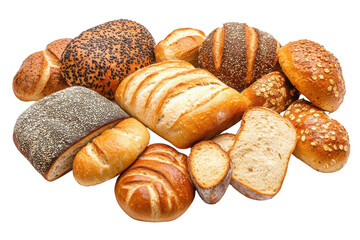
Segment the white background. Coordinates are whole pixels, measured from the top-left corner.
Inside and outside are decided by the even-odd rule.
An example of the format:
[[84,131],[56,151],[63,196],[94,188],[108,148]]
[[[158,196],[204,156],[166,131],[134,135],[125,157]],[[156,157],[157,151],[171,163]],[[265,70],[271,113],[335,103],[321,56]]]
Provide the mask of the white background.
[[[360,22],[359,13],[354,1],[247,1],[143,1],[69,1],[14,1],[2,1],[0,8],[1,40],[1,105],[3,110],[1,115],[0,216],[0,239],[180,239],[297,239],[360,239],[359,225],[360,221],[360,203],[358,195],[360,182],[359,127],[356,115],[358,111],[359,67],[360,59],[358,26]],[[351,152],[347,165],[337,173],[324,174],[315,171],[293,156],[291,157],[286,178],[280,192],[271,200],[257,201],[246,198],[230,186],[222,200],[216,205],[205,204],[197,195],[187,212],[175,221],[164,223],[150,223],[133,220],[124,213],[115,200],[114,191],[115,179],[93,187],[84,187],[77,184],[71,172],[54,182],[46,182],[17,150],[12,141],[12,130],[18,115],[31,104],[17,99],[12,92],[12,80],[23,60],[32,53],[44,49],[49,42],[62,37],[75,37],[84,30],[102,23],[120,18],[127,18],[143,24],[153,35],[157,43],[173,30],[182,27],[191,27],[201,29],[207,34],[217,27],[228,21],[242,22],[270,33],[283,45],[292,40],[308,39],[321,43],[338,58],[342,66],[347,92],[342,106],[331,116],[345,126],[350,136]],[[151,143],[166,142],[152,133]],[[238,124],[227,131],[236,133]]]

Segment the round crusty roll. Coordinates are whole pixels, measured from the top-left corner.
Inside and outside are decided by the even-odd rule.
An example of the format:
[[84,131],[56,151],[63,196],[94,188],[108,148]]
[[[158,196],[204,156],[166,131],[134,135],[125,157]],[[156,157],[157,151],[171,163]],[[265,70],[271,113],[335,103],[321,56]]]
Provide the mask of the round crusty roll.
[[201,30],[190,28],[181,28],[173,31],[163,40],[156,45],[154,50],[157,63],[168,60],[183,60],[188,62],[195,66],[198,66],[198,52],[199,48],[204,40],[205,40],[206,36]]
[[69,86],[64,79],[60,71],[59,62],[62,53],[71,39],[67,38],[56,40],[47,45],[45,50],[34,53],[25,59],[13,80],[13,92],[17,98],[23,101],[36,101],[42,98]]
[[350,151],[350,147],[349,138],[346,129],[338,122],[336,120],[332,119],[321,110],[305,100],[297,100],[284,112],[284,117],[291,121],[297,132],[297,144],[293,154],[298,158],[314,169],[321,172],[334,172],[339,170],[346,164]]
[[89,143],[77,153],[73,163],[73,176],[78,183],[84,186],[89,186],[98,184],[106,181],[118,175],[131,165],[147,146],[149,142],[150,136],[149,132],[146,127],[134,118],[129,118],[121,121],[114,128],[106,130],[99,136]]
[[240,92],[257,79],[266,74],[275,70],[278,66],[278,52],[280,45],[278,41],[271,35],[255,28],[250,27],[243,23],[230,22],[225,24],[221,27],[216,29],[210,33],[202,44],[199,50],[199,66],[209,71],[226,84]]
[[48,181],[52,181],[60,177],[72,169],[73,161],[76,154],[79,150],[94,138],[107,129],[116,125],[121,119],[129,117],[119,106],[92,90],[82,87],[69,87],[48,96],[34,103],[19,116],[15,124],[13,136],[14,142],[19,151],[24,155],[38,172]]
[[60,61],[62,73],[69,85],[74,86],[84,86],[96,91],[109,99],[113,99],[117,87],[121,80],[131,73],[152,63],[155,62],[154,50],[155,42],[149,31],[142,25],[133,21],[124,19],[120,19],[102,24],[83,32],[71,41],[65,50]]
[[300,40],[298,41],[290,42],[281,48],[279,54],[279,62],[284,73],[295,87],[312,103],[316,106],[326,111],[333,112],[337,110],[343,101],[346,90],[341,67],[339,62],[333,54],[329,52],[321,45],[315,42],[307,40]]
[[117,180],[115,187],[115,195],[118,203],[123,210],[131,217],[137,220],[143,221],[156,222],[170,221],[175,219],[182,215],[188,208],[191,204],[195,195],[195,189],[191,181],[186,165],[187,157],[168,145],[162,144],[151,144],[140,156]]

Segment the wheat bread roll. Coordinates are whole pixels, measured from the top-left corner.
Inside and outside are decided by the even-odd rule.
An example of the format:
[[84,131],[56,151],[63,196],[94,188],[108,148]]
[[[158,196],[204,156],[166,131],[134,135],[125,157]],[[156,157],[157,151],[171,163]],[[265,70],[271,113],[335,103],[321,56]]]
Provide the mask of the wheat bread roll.
[[129,117],[119,106],[91,90],[83,87],[70,87],[52,94],[34,103],[19,116],[14,127],[13,137],[16,147],[41,175],[48,181],[52,181],[60,177],[71,170],[74,158],[77,152],[90,141],[107,129],[113,127],[122,119]]
[[168,60],[183,60],[188,62],[195,66],[198,66],[198,52],[199,48],[204,40],[205,40],[206,36],[201,30],[190,28],[180,28],[171,32],[165,39],[161,41],[156,45],[154,50],[157,63]]
[[195,189],[191,181],[186,165],[186,155],[180,153],[170,146],[163,144],[151,144],[139,157],[117,180],[115,187],[115,194],[117,202],[127,215],[136,220],[154,222],[161,222],[174,220],[183,214],[191,204],[195,196]]
[[288,163],[292,153],[296,145],[296,131],[292,124],[286,119],[282,117],[277,113],[266,108],[258,107],[253,107],[246,111],[243,117],[239,131],[236,135],[236,139],[229,153],[233,166],[231,185],[242,194],[252,199],[261,200],[271,199],[279,192],[286,174]]
[[202,141],[192,146],[190,155],[187,160],[188,171],[189,171],[191,178],[199,195],[203,201],[209,204],[215,204],[223,197],[230,183],[232,171],[232,164],[229,155],[216,143],[212,141]]
[[69,38],[65,38],[56,40],[48,44],[44,50],[32,54],[24,60],[20,68],[13,79],[13,92],[17,98],[23,101],[36,101],[55,92],[69,87],[62,75],[60,69],[59,62],[62,53],[71,39]]
[[199,50],[199,66],[209,71],[226,84],[240,92],[262,76],[275,70],[278,68],[278,53],[280,46],[279,42],[271,35],[265,32],[255,28],[247,26],[245,23],[229,22],[211,32],[202,44]]
[[279,52],[279,62],[284,73],[295,87],[312,103],[319,108],[331,112],[336,111],[344,100],[344,96],[346,92],[345,87],[345,83],[342,74],[342,70],[338,59],[321,45],[315,42],[307,40],[301,40],[297,41],[291,42],[281,48]]
[[89,29],[83,32],[69,43],[62,56],[60,63],[62,73],[69,85],[74,86],[83,86],[91,89],[110,99],[113,99],[117,87],[122,80],[128,75],[137,70],[155,62],[154,50],[155,42],[150,32],[142,25],[134,21],[123,19],[108,22]]
[[144,150],[149,143],[150,135],[146,127],[134,118],[128,118],[122,120],[113,128],[106,130],[99,136],[94,139],[78,152],[75,157],[73,164],[73,176],[78,183],[84,186],[89,186],[99,184],[115,177],[129,167]]
[[338,122],[330,117],[324,112],[306,100],[297,100],[284,112],[284,117],[292,123],[296,129],[297,133],[297,142],[296,147],[293,153],[297,158],[301,160],[314,169],[318,171],[327,173],[331,172],[335,172],[341,169],[346,163],[350,153],[350,145],[348,133],[344,127]]

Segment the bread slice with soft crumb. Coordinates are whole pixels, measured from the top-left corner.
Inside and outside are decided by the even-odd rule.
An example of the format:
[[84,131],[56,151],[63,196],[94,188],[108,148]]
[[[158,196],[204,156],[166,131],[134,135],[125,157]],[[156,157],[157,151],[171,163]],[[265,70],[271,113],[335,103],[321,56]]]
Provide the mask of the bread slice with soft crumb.
[[229,152],[230,157],[234,167],[231,181],[231,185],[241,193],[250,198],[258,200],[263,200],[270,199],[278,193],[282,185],[286,173],[289,160],[296,144],[296,131],[291,123],[274,111],[265,108],[255,107],[246,111],[243,117],[239,132],[237,133],[235,142]]
[[202,141],[193,146],[187,162],[190,175],[199,195],[205,203],[216,204],[223,196],[230,183],[232,170],[232,165],[229,156],[219,145],[212,141]]
[[212,141],[220,145],[220,146],[224,151],[228,152],[230,150],[234,143],[236,138],[236,135],[234,134],[228,133],[224,133],[219,135],[210,140]]

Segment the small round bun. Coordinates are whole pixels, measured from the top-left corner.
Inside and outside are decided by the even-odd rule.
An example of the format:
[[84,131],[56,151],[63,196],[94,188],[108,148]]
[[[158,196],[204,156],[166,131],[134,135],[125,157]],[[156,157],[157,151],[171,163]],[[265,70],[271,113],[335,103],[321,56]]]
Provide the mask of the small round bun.
[[62,56],[61,63],[61,72],[70,86],[83,86],[91,89],[110,99],[113,99],[117,87],[123,78],[135,71],[148,65],[155,62],[154,50],[155,42],[149,31],[142,25],[130,20],[121,19],[102,24],[83,32],[77,37],[70,42]]
[[210,33],[200,47],[199,52],[199,66],[209,71],[226,84],[240,92],[260,77],[277,69],[278,65],[278,52],[280,45],[274,37],[268,33],[248,26],[244,23],[229,22],[224,24]]
[[349,138],[346,129],[338,122],[336,120],[332,119],[321,110],[305,100],[298,100],[291,104],[284,114],[284,117],[288,119],[295,126],[297,133],[297,144],[293,154],[298,158],[314,169],[321,172],[334,172],[339,170],[346,164],[350,151],[350,147]]
[[342,70],[338,60],[333,54],[329,52],[321,45],[315,42],[307,40],[300,40],[298,41],[290,42],[281,48],[279,54],[279,62],[284,73],[295,87],[312,103],[316,106],[326,111],[333,112],[337,110],[343,101],[345,93],[345,84],[342,74]]

